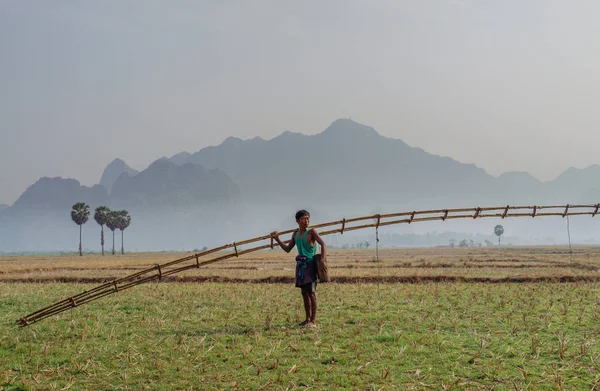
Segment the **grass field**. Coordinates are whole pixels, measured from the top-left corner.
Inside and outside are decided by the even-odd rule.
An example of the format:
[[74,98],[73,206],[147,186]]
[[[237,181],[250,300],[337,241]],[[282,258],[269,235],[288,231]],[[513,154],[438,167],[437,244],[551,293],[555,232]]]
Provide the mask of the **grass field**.
[[[318,285],[319,309],[316,331],[294,326],[304,318],[299,292],[289,283],[254,283],[263,277],[291,278],[294,258],[280,251],[260,253],[181,274],[180,282],[150,283],[124,291],[20,329],[14,324],[16,318],[95,285],[67,281],[108,279],[177,258],[183,254],[135,254],[126,256],[6,257],[0,259],[0,386],[4,390],[68,389],[77,390],[269,389],[276,390],[308,389],[389,390],[399,389],[548,390],[600,389],[600,303],[598,277],[600,248],[576,247],[572,256],[564,247],[514,248],[438,249],[393,249],[380,251],[380,263],[373,262],[374,250],[336,250],[329,259],[333,283]],[[396,277],[420,283],[394,283]]]

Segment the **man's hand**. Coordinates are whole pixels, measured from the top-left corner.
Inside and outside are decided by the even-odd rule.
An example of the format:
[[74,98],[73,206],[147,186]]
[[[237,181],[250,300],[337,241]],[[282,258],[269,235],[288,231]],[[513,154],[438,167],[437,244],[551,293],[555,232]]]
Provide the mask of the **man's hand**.
[[278,231],[274,231],[270,233],[270,236],[274,238],[272,239],[279,240],[279,235]]

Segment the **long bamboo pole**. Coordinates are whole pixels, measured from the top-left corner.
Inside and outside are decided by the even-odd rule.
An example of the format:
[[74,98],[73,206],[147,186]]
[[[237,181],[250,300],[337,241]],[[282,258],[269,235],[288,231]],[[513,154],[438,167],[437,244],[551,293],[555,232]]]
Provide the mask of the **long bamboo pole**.
[[[238,242],[227,244],[168,262],[100,285],[91,289],[72,296],[40,309],[17,320],[17,324],[21,327],[27,326],[59,313],[79,306],[100,298],[147,282],[158,281],[167,276],[250,253],[279,246],[273,239],[272,234],[268,234]],[[496,218],[558,216],[562,217],[580,215],[590,215],[594,217],[600,210],[600,203],[592,205],[509,206],[444,209],[414,211],[386,214],[379,214],[340,220],[313,225],[312,228],[322,228],[337,227],[320,232],[321,236],[369,228],[400,224],[408,224],[429,221],[441,221],[468,218],[474,219],[495,217]],[[199,259],[231,248],[234,251],[209,259]],[[242,250],[240,246],[268,240],[271,242]],[[281,235],[293,233],[295,228],[277,233]],[[177,265],[182,265],[176,268],[172,268]]]

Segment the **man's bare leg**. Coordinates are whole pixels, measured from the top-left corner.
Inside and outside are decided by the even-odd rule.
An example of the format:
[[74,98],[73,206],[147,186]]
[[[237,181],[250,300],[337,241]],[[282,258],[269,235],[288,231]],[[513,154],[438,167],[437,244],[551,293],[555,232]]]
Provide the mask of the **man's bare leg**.
[[303,326],[309,323],[311,318],[311,307],[309,299],[309,293],[303,292],[302,293],[303,299],[306,317],[304,321],[298,325]]
[[310,312],[311,318],[310,316],[309,321],[306,326],[312,327],[316,327],[316,315],[318,306],[317,301],[317,297],[315,292],[312,292],[308,294],[308,299],[310,307]]

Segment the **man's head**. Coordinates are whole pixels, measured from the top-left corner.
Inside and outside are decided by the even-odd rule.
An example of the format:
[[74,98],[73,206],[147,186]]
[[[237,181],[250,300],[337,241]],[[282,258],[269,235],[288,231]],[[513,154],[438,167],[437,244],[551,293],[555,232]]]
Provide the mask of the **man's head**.
[[305,229],[309,226],[310,220],[310,213],[307,211],[303,209],[296,212],[295,218],[300,228],[304,228]]

